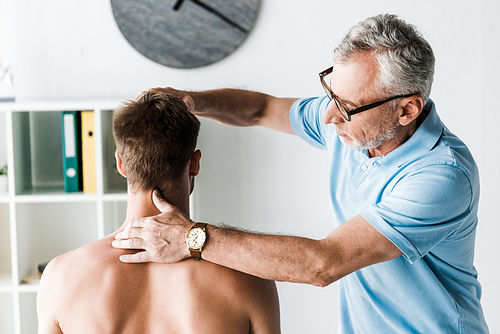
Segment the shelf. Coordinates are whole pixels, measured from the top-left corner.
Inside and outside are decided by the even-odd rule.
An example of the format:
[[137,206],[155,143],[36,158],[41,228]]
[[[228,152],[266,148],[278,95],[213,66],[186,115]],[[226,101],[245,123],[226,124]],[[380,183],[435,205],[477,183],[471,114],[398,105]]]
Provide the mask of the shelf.
[[122,103],[119,101],[114,101],[106,100],[76,101],[70,100],[72,101],[20,101],[12,103],[0,103],[0,111],[12,111],[16,112],[21,111],[43,112],[52,111],[79,110],[94,110],[107,109],[112,110],[117,108]]
[[39,285],[39,281],[35,283],[32,283],[22,284],[17,287],[17,289],[19,292],[28,293],[37,293]]
[[94,202],[98,200],[102,200],[104,202],[127,201],[127,194],[125,193],[106,194],[100,195],[93,194],[75,193],[68,194],[68,193],[55,192],[52,194],[48,193],[43,195],[19,195],[14,197],[14,202],[19,203],[59,203],[82,202]]
[[15,172],[15,194],[21,194],[45,192],[47,188],[51,191],[59,190],[64,191],[64,180],[63,167],[62,144],[61,112],[46,112],[42,113],[30,112],[17,112],[12,115],[14,160]]
[[19,279],[34,275],[38,270],[38,265],[49,261],[57,256],[96,240],[98,235],[97,226],[97,211],[95,203],[83,202],[75,203],[22,203],[17,206],[17,251],[19,259]]
[[15,196],[14,201],[17,203],[56,203],[79,202],[92,202],[96,201],[98,196],[94,194],[85,194],[81,192],[75,193],[66,193],[59,190],[55,190],[51,192],[44,189],[45,191],[32,192],[28,194],[19,195]]
[[[64,173],[63,169],[61,111],[47,111],[42,113],[31,111],[20,111],[12,114],[14,156],[16,195],[64,194]],[[112,110],[102,110],[100,120],[102,130],[101,134],[102,170],[103,193],[126,193],[126,179],[117,172],[114,155],[115,145],[112,133]]]
[[123,201],[127,202],[127,194],[125,193],[111,193],[107,194],[104,194],[102,198],[103,200],[103,201],[107,202],[118,201],[118,202]]
[[[0,192],[0,333],[21,334],[37,332],[36,296],[39,288],[38,265],[48,262],[56,257],[115,231],[124,223],[127,204],[127,180],[117,173],[114,158],[115,146],[112,130],[112,112],[120,104],[113,101],[48,101],[44,102],[0,103],[0,167],[9,164],[9,192]],[[92,193],[77,192],[65,193],[64,180],[62,126],[62,111],[94,110],[96,191]]]

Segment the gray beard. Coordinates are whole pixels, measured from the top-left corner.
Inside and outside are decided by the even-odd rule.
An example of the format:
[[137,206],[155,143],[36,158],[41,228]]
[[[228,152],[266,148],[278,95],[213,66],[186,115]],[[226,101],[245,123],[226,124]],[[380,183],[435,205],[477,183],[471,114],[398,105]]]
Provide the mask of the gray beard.
[[396,126],[387,131],[383,134],[376,138],[371,140],[366,140],[358,141],[350,137],[351,141],[350,143],[344,142],[344,138],[340,137],[340,139],[344,145],[346,145],[349,149],[356,150],[365,150],[378,148],[380,146],[385,142],[392,139],[396,137]]

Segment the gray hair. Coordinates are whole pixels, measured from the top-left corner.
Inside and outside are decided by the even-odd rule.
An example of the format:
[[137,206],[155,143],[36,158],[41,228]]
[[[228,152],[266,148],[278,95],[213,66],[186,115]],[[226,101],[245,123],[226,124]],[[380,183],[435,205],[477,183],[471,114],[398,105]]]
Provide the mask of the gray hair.
[[370,53],[374,55],[380,65],[380,71],[378,87],[382,92],[393,95],[417,93],[421,95],[426,103],[430,94],[433,80],[435,59],[431,46],[423,37],[413,25],[407,23],[395,15],[385,14],[365,19],[352,27],[333,52],[333,61],[340,63],[347,63],[359,54]]

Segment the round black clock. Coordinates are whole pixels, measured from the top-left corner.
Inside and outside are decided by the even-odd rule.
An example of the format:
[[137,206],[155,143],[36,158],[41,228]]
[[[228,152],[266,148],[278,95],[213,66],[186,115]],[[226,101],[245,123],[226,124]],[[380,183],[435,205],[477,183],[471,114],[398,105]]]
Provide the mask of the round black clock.
[[126,39],[135,49],[148,58],[158,63],[175,68],[195,68],[211,64],[225,57],[235,50],[245,39],[255,23],[260,5],[260,0],[111,0],[112,10],[119,28]]

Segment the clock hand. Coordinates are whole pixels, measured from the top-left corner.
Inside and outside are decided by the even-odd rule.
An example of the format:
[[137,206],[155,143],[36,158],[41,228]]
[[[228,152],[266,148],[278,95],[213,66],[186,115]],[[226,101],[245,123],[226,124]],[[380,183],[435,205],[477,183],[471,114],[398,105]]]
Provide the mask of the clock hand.
[[[217,16],[224,21],[230,25],[244,33],[248,33],[248,30],[242,27],[221,13],[209,6],[199,0],[190,0],[194,3],[211,13]],[[177,0],[175,4],[174,5],[173,10],[178,11],[182,5],[184,1],[185,0]]]
[[247,30],[228,18],[222,14],[199,0],[191,0],[191,1],[210,12],[217,16],[230,25],[236,28],[242,32],[245,33],[249,32]]
[[173,10],[178,11],[182,5],[182,2],[183,4],[184,0],[177,0],[177,1],[174,6],[173,9]]

